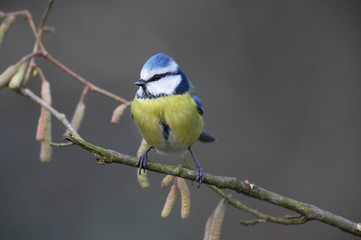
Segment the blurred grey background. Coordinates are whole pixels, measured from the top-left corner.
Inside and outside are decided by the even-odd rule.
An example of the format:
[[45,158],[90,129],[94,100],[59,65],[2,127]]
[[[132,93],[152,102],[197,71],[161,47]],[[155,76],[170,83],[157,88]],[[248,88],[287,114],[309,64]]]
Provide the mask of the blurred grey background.
[[[114,1],[78,1],[64,0],[55,2],[48,24],[57,30],[43,37],[48,50],[69,67],[95,84],[130,100],[136,91],[135,83],[143,63],[153,54],[163,52],[173,56],[192,81],[205,107],[205,123],[208,130],[218,137],[218,141],[212,145],[198,144],[193,148],[206,172],[246,179],[270,190],[317,206],[355,221],[361,221],[361,136],[361,10],[361,1]],[[181,220],[179,203],[168,219],[161,219],[160,214],[168,189],[159,189],[159,182],[163,176],[150,172],[151,188],[144,190],[137,185],[135,169],[117,164],[99,166],[93,156],[77,147],[54,149],[52,162],[42,165],[38,159],[39,145],[35,140],[35,133],[40,107],[29,100],[7,89],[1,89],[0,97],[0,239],[202,239],[206,221],[220,199],[204,185],[199,189],[191,185],[192,210],[189,220]],[[87,111],[80,133],[90,142],[134,156],[141,138],[127,111],[119,125],[110,125],[111,113],[118,103],[92,92],[86,97]],[[282,226],[269,223],[250,227],[239,226],[238,220],[253,218],[228,206],[222,231],[222,239],[357,239],[352,236],[319,222],[310,222],[301,226]],[[70,118],[82,90],[81,84],[40,58],[39,63],[53,88],[53,105]],[[34,41],[26,22],[19,18],[8,33],[0,51],[0,71],[31,51]],[[29,10],[38,22],[46,5],[47,0],[0,0],[0,11]],[[279,216],[291,212],[233,193],[239,200],[261,211]],[[54,120],[53,136],[56,141],[62,141],[63,127]],[[153,152],[152,158],[164,162],[181,164],[178,157],[163,158]],[[27,86],[39,94],[39,79],[33,79]]]

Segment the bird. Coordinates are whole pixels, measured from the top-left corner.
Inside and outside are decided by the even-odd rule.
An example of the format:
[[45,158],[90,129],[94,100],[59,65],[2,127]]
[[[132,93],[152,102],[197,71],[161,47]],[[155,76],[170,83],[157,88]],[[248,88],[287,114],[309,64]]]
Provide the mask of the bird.
[[212,142],[216,139],[204,129],[203,114],[203,106],[201,100],[196,94],[193,86],[179,66],[173,58],[163,53],[159,53],[150,57],[143,66],[140,73],[140,79],[134,83],[139,87],[131,104],[131,115],[145,141],[148,143],[149,147],[139,158],[137,164],[140,175],[142,170],[145,171],[145,167],[148,161],[148,154],[150,150],[154,149],[161,153],[180,153],[189,152],[195,164],[196,180],[200,184],[204,181],[205,173],[191,148],[193,144],[199,140],[203,142]]

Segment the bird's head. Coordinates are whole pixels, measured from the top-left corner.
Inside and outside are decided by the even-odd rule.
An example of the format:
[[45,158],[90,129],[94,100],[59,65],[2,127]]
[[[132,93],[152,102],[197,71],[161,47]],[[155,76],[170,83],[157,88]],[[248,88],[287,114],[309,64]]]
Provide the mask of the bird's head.
[[177,94],[182,94],[188,91],[190,86],[189,82],[185,75],[181,70],[176,62],[170,57],[162,53],[158,53],[147,60],[142,69],[140,75],[140,80],[134,83],[139,86],[137,93],[137,98],[155,98],[163,96],[167,96]]

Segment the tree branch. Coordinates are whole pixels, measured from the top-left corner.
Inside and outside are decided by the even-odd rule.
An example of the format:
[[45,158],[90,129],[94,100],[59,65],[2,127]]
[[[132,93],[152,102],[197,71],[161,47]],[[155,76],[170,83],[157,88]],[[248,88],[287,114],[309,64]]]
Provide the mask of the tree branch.
[[[233,190],[244,195],[264,201],[293,211],[298,213],[302,216],[296,217],[291,217],[276,218],[265,215],[261,217],[268,219],[271,222],[286,224],[287,220],[291,224],[301,224],[303,221],[316,220],[340,229],[356,236],[361,236],[361,223],[356,223],[327,211],[321,209],[315,206],[292,199],[270,191],[250,183],[247,181],[240,181],[237,178],[207,174],[205,176],[204,183],[220,188]],[[70,135],[67,139],[82,148],[94,154],[100,163],[117,163],[134,167],[136,167],[138,159],[135,157],[120,153],[113,150],[103,148],[87,142],[84,140],[73,135]],[[176,176],[195,181],[196,179],[196,173],[192,170],[178,166],[169,165],[152,162],[148,162],[145,168],[150,171]]]
[[[241,224],[250,225],[266,221],[282,224],[301,224],[311,220],[316,220],[338,228],[343,231],[347,232],[356,236],[361,236],[361,223],[356,223],[342,217],[321,209],[315,206],[295,200],[267,190],[247,181],[241,181],[236,178],[209,174],[205,174],[204,183],[209,185],[218,194],[227,200],[231,205],[248,213],[259,219],[247,221],[241,221]],[[95,155],[99,162],[104,164],[109,163],[116,163],[136,167],[138,160],[136,157],[131,156],[97,146],[84,140],[73,127],[64,114],[59,112],[35,94],[30,89],[22,88],[15,90],[20,94],[29,98],[47,110],[64,125],[69,132],[67,139],[72,143],[77,145]],[[36,41],[34,48],[33,55],[39,55],[43,57],[49,61],[93,91],[120,102],[130,104],[128,101],[114,94],[91,83],[71,70],[58,60],[49,54],[45,48],[41,39],[42,32],[48,13],[51,9],[52,1],[50,1],[48,7],[45,11],[43,21],[39,24],[39,28],[36,28],[31,14],[27,11],[21,11],[9,13],[8,15],[19,16],[25,17],[34,35]],[[275,217],[261,213],[254,209],[248,207],[227,195],[219,189],[228,189],[245,195],[260,200],[288,209],[297,213],[297,215],[280,217]],[[148,162],[144,169],[151,171],[171,175],[194,181],[196,180],[196,173],[192,170],[179,166],[174,166],[152,162]],[[28,55],[29,59],[32,55]]]
[[[338,228],[356,236],[361,236],[361,223],[356,223],[342,217],[321,209],[315,206],[292,199],[270,191],[245,181],[241,181],[236,178],[224,176],[218,176],[209,174],[205,174],[204,183],[217,188],[210,187],[230,202],[234,206],[243,210],[261,219],[262,220],[246,221],[242,223],[247,225],[254,224],[265,221],[284,224],[300,224],[312,220],[317,220],[324,223]],[[41,106],[45,108],[65,126],[70,131],[67,140],[94,154],[100,163],[116,163],[136,167],[138,159],[135,157],[120,153],[116,151],[97,146],[84,140],[71,125],[64,114],[60,113],[55,109],[40,98],[29,89],[21,88],[17,91],[22,95],[28,97]],[[221,192],[216,190],[216,188],[233,190],[244,195],[254,198],[297,212],[300,215],[289,217],[289,216],[278,218],[260,213],[253,209],[248,209],[235,200],[233,200]],[[196,173],[192,170],[178,166],[169,165],[152,162],[148,162],[145,168],[150,171],[176,176],[195,181],[196,179]]]

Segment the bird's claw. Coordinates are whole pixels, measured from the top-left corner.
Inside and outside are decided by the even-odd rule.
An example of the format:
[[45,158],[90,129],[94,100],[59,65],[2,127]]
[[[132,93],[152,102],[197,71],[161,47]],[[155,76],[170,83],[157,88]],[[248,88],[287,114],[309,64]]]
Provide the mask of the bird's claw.
[[196,182],[200,183],[199,184],[198,186],[199,188],[202,182],[203,182],[205,177],[205,173],[203,169],[200,167],[196,167]]
[[140,156],[136,166],[137,168],[138,166],[139,170],[138,172],[140,176],[142,169],[144,174],[145,172],[145,167],[148,161],[148,157],[146,153]]

